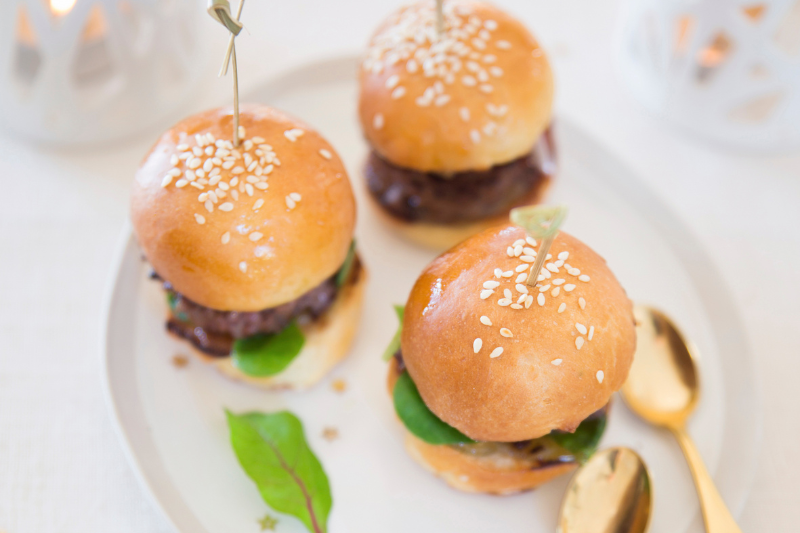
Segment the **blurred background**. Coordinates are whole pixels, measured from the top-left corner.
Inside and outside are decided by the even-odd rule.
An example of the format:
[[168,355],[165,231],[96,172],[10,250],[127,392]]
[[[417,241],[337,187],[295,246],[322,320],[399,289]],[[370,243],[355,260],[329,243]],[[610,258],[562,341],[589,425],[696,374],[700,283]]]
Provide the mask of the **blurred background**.
[[[95,1],[77,0],[4,0],[1,7],[0,82],[0,383],[0,533],[171,531],[139,488],[119,446],[105,406],[99,368],[102,305],[120,232],[126,223],[129,185],[141,157],[161,132],[181,116],[230,101],[231,79],[216,76],[228,35],[206,15],[204,0]],[[527,24],[547,49],[557,77],[557,113],[580,126],[626,164],[688,224],[714,260],[737,301],[756,360],[763,401],[764,428],[759,472],[740,521],[743,531],[795,532],[800,521],[800,464],[794,453],[800,436],[800,342],[795,332],[800,321],[800,56],[800,1],[494,0]],[[303,63],[361,52],[375,26],[401,3],[391,0],[291,1],[248,0],[242,19],[245,25],[237,46],[242,100],[263,81]]]

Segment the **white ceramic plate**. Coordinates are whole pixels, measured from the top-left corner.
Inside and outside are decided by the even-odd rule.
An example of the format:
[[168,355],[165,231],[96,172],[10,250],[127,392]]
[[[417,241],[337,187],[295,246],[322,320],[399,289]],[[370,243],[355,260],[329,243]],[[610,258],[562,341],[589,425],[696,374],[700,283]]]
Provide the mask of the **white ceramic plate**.
[[[303,67],[268,84],[245,100],[265,102],[297,115],[320,130],[339,151],[349,169],[361,208],[357,232],[359,247],[371,275],[360,331],[349,358],[312,391],[304,393],[265,393],[231,381],[195,360],[184,370],[171,365],[171,357],[186,350],[164,333],[165,303],[158,285],[146,279],[148,269],[128,231],[122,244],[115,281],[109,293],[104,348],[108,397],[132,465],[155,503],[181,533],[258,532],[256,520],[268,512],[254,486],[239,467],[228,441],[223,407],[237,411],[290,409],[302,418],[310,444],[323,462],[332,484],[334,505],[329,524],[331,533],[413,532],[550,532],[555,529],[558,507],[567,479],[561,479],[533,492],[503,498],[454,492],[411,461],[402,447],[401,430],[385,388],[386,365],[379,358],[397,326],[391,303],[403,303],[420,270],[436,255],[399,240],[377,221],[368,205],[359,170],[367,152],[356,121],[356,59],[344,58]],[[635,302],[653,303],[670,314],[699,348],[704,395],[689,428],[726,501],[736,512],[742,506],[755,471],[761,416],[751,370],[752,364],[735,307],[702,248],[655,196],[600,146],[563,119],[557,123],[561,170],[550,201],[568,203],[571,209],[566,228],[604,256]],[[655,493],[652,533],[701,531],[696,497],[684,459],[670,436],[637,420],[619,401],[615,405],[602,446],[625,445],[637,450],[650,465]],[[299,521],[283,516],[278,530],[285,533],[304,531]],[[348,386],[344,394],[334,393],[330,380],[343,377]],[[336,427],[341,437],[331,442],[321,438],[325,427]]]

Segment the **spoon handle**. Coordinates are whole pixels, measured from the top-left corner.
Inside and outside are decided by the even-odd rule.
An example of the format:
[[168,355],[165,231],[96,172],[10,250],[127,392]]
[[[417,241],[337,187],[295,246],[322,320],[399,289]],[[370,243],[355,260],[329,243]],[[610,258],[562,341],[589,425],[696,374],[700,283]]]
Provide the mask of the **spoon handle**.
[[684,427],[671,428],[683,451],[691,470],[699,497],[704,519],[706,533],[741,533],[740,529],[731,515],[715,486],[713,480],[709,474],[698,451]]

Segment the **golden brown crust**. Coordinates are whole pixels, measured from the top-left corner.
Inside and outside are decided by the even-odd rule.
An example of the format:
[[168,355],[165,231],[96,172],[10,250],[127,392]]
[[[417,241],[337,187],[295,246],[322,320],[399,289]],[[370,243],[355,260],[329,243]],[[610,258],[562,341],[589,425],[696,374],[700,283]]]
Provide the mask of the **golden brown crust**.
[[[393,231],[405,239],[429,249],[441,251],[452,247],[475,234],[508,221],[508,212],[499,215],[475,222],[454,224],[436,224],[420,222],[410,222],[402,220],[387,213],[378,203],[372,195],[368,195],[374,212]],[[546,195],[552,183],[552,177],[544,176],[541,183],[537,184],[532,193],[518,202],[516,206],[532,205],[540,203]]]
[[[318,285],[341,267],[351,242],[355,223],[355,201],[345,168],[335,151],[322,136],[301,122],[267,106],[245,105],[241,107],[241,123],[249,140],[259,136],[273,149],[278,159],[268,177],[268,190],[251,189],[254,195],[238,191],[239,185],[231,187],[210,213],[199,199],[201,193],[215,190],[210,184],[201,191],[192,186],[177,187],[178,176],[165,188],[161,182],[173,166],[171,156],[181,153],[176,147],[183,143],[195,147],[195,134],[211,133],[217,139],[231,139],[232,114],[229,108],[214,109],[186,119],[165,133],[145,158],[137,173],[132,193],[131,214],[138,241],[149,261],[161,277],[171,282],[176,290],[199,304],[218,310],[257,311],[290,301]],[[244,184],[251,171],[234,174],[236,168],[247,166],[240,158],[231,169],[220,168],[221,183],[231,183],[234,177]],[[298,192],[302,197],[293,210],[288,208],[286,196]],[[283,133],[297,127],[305,132],[293,142]],[[229,212],[220,209],[227,201],[234,207]],[[228,244],[221,242],[225,233],[231,235]],[[204,224],[196,222],[195,214],[203,216]],[[204,154],[199,159],[204,162],[212,156]],[[256,210],[255,202],[263,200],[263,205]],[[249,152],[257,157],[255,145]],[[185,171],[185,164],[181,162],[178,169]]]
[[[515,266],[525,264],[521,259],[507,256],[508,246],[525,237],[523,229],[508,224],[482,232],[439,257],[419,276],[406,305],[401,343],[404,362],[428,407],[441,419],[477,441],[512,442],[538,438],[555,429],[573,431],[580,422],[607,403],[612,393],[620,388],[630,368],[636,343],[632,304],[602,258],[583,243],[561,232],[550,250],[553,256],[568,251],[566,263],[590,278],[586,283],[562,267],[546,281],[550,286],[544,293],[532,288],[532,306],[520,309],[498,305],[505,289],[510,290],[515,305],[521,293],[517,291]],[[501,283],[487,299],[480,299],[485,281]],[[508,278],[494,276],[496,269],[515,272]],[[483,341],[478,354],[473,348],[476,337]],[[495,359],[489,356],[497,347],[504,350]],[[500,328],[507,328],[513,337],[502,336]],[[479,318],[485,315],[493,325],[484,325]],[[540,294],[545,301],[542,307],[536,301]],[[556,297],[551,290],[560,287]],[[591,341],[587,332],[593,327]],[[564,279],[560,286],[552,282]],[[604,372],[600,383],[598,371]],[[585,326],[587,333],[578,331]]]
[[[359,118],[368,141],[382,157],[397,165],[422,171],[449,172],[484,169],[513,160],[530,151],[550,121],[553,93],[553,78],[547,58],[536,40],[519,21],[490,4],[471,0],[450,0],[445,3],[448,30],[462,33],[461,42],[471,50],[460,55],[452,48],[444,54],[450,75],[426,75],[423,61],[414,61],[419,67],[411,73],[408,64],[416,50],[430,48],[430,42],[406,50],[385,44],[390,38],[388,32],[412,34],[416,31],[433,31],[433,2],[422,2],[403,8],[387,19],[374,35],[360,73]],[[432,91],[438,81],[440,91],[428,105],[420,105],[417,101],[430,87]],[[407,23],[410,16],[416,16],[425,23]],[[405,93],[400,98],[393,97],[399,86]],[[440,106],[434,101],[440,97],[450,99]],[[480,27],[470,24],[470,18],[480,22]],[[410,38],[404,41],[408,47],[414,41]],[[464,117],[462,108],[468,109],[469,115]]]
[[409,455],[429,471],[443,479],[448,485],[461,491],[505,495],[533,489],[577,468],[577,463],[572,462],[532,467],[529,461],[521,460],[505,454],[495,454],[488,456],[477,456],[464,453],[453,446],[428,444],[406,431],[405,445]]
[[193,353],[206,363],[213,364],[222,373],[234,379],[261,388],[273,390],[302,390],[310,388],[323,378],[331,369],[347,355],[357,330],[368,274],[366,269],[362,264],[358,277],[355,282],[345,286],[341,290],[336,301],[326,313],[311,323],[301,326],[305,339],[305,343],[301,352],[284,371],[274,376],[264,377],[253,377],[244,374],[233,365],[230,357],[212,357],[190,346]]

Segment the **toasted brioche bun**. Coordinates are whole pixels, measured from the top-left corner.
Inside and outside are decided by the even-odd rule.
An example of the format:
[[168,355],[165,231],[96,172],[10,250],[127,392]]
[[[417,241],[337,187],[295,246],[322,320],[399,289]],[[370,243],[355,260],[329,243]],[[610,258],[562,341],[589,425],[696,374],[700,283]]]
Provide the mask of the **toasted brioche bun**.
[[[476,441],[512,442],[538,438],[556,429],[572,432],[583,420],[606,404],[612,394],[621,387],[628,373],[635,348],[635,334],[632,304],[601,256],[570,235],[560,232],[551,249],[554,261],[561,252],[569,252],[566,262],[591,279],[583,282],[562,267],[544,282],[551,285],[544,293],[530,287],[533,302],[529,308],[516,309],[498,304],[505,289],[511,290],[514,305],[522,294],[516,290],[516,267],[524,263],[520,258],[507,256],[507,248],[526,234],[520,227],[507,224],[484,231],[453,248],[432,262],[415,283],[405,309],[401,346],[404,362],[425,403],[439,418]],[[501,283],[487,299],[480,299],[485,281]],[[514,271],[512,277],[494,277],[494,270]],[[593,327],[591,340],[576,328]],[[474,341],[482,338],[482,348],[475,354]],[[479,318],[486,316],[493,325],[484,325]],[[500,328],[507,328],[512,336],[502,336]],[[504,349],[498,357],[489,357],[498,348]],[[559,286],[559,294],[554,297],[551,290]],[[581,309],[579,298],[584,298],[585,308]],[[544,305],[536,303],[541,293]],[[565,310],[557,312],[563,302]]]
[[[360,72],[359,118],[368,141],[381,156],[399,166],[424,171],[447,173],[483,169],[515,159],[530,151],[550,121],[554,89],[551,69],[543,51],[535,39],[519,21],[490,4],[468,0],[447,0],[444,4],[446,37],[439,41],[435,36],[435,14],[433,1],[426,0],[400,9],[383,23],[373,36]],[[445,57],[441,71],[426,76],[425,59],[429,53],[435,57]],[[461,56],[452,44],[457,40],[470,50]],[[423,44],[414,42],[414,34],[427,35]],[[423,95],[429,90],[435,92],[437,81],[440,91],[426,99]],[[449,51],[441,52],[442,42],[451,43]],[[470,19],[479,23],[480,27],[471,25]]]
[[[442,478],[452,487],[465,492],[488,493],[502,495],[533,489],[559,476],[572,471],[578,466],[575,462],[542,466],[514,455],[500,452],[487,455],[477,456],[462,452],[457,447],[428,444],[405,430],[405,446],[410,456],[430,472]],[[391,397],[394,386],[400,374],[396,359],[391,359],[387,383]]]
[[342,287],[335,302],[323,315],[313,322],[300,326],[306,340],[302,350],[286,369],[276,375],[267,377],[255,377],[246,375],[233,365],[231,357],[212,357],[190,346],[191,351],[203,361],[213,365],[222,373],[232,378],[260,388],[269,389],[303,390],[311,387],[319,381],[339,362],[347,355],[355,335],[360,316],[368,274],[362,263],[357,279],[352,283]]
[[[239,185],[230,188],[209,213],[198,198],[201,193],[220,189],[209,185],[200,190],[192,186],[177,187],[180,175],[165,187],[161,184],[174,165],[170,161],[173,155],[180,154],[179,145],[197,146],[195,134],[212,134],[215,139],[231,140],[233,114],[230,108],[214,109],[186,119],[165,133],[145,158],[137,173],[132,193],[131,214],[138,242],[155,271],[189,299],[212,309],[236,311],[255,311],[276,306],[295,299],[321,283],[341,267],[352,239],[355,221],[355,200],[344,166],[329,143],[305,124],[276,110],[260,105],[241,106],[240,119],[248,140],[259,137],[272,148],[280,162],[268,175],[268,189],[251,188],[253,195],[238,191]],[[220,168],[221,183],[229,184],[236,177],[241,184],[255,172],[237,170],[247,165],[239,158],[231,169]],[[297,192],[302,196],[294,209],[288,209],[287,196]],[[299,129],[305,132],[293,142],[283,132]],[[183,172],[187,168],[182,159],[176,167]],[[213,156],[203,154],[199,159],[204,163]],[[233,204],[230,211],[223,210],[224,203]],[[247,152],[258,159],[254,146]],[[223,235],[230,235],[228,244],[223,244]],[[263,205],[255,210],[255,203],[263,199]]]
[[[508,213],[469,223],[451,224],[439,224],[405,221],[389,214],[375,199],[372,195],[368,194],[374,213],[393,231],[404,239],[430,249],[440,251],[448,249],[477,233],[508,221]],[[553,179],[549,176],[545,176],[542,182],[535,187],[528,196],[518,202],[518,206],[537,204],[541,202],[546,195],[551,185]]]

